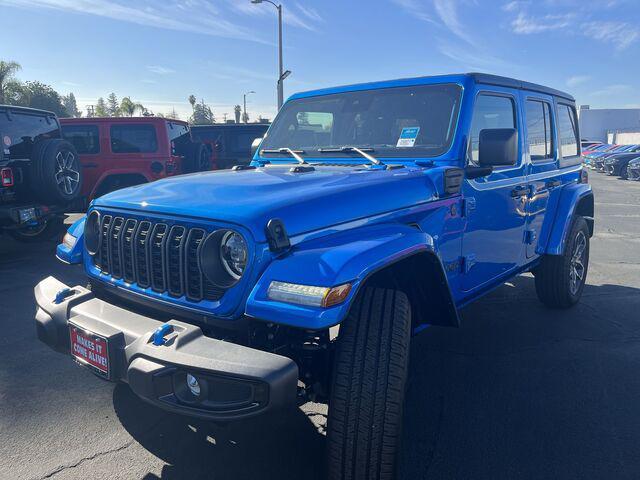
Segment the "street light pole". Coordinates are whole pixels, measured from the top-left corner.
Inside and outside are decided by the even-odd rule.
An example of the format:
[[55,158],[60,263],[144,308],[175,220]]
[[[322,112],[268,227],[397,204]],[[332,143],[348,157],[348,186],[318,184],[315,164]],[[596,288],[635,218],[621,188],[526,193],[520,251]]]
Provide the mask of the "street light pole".
[[246,109],[246,99],[247,95],[257,93],[254,91],[250,91],[243,94],[243,108],[244,106],[243,113],[243,119],[242,119],[244,123],[247,123],[247,118],[248,120]]
[[263,1],[272,4],[277,9],[278,13],[278,52],[279,66],[277,86],[277,98],[278,110],[282,107],[284,100],[283,85],[284,79],[292,72],[288,71],[285,73],[283,63],[283,38],[282,40],[283,33],[282,6],[281,4],[277,4],[270,0],[251,0],[251,3],[256,4],[262,3]]

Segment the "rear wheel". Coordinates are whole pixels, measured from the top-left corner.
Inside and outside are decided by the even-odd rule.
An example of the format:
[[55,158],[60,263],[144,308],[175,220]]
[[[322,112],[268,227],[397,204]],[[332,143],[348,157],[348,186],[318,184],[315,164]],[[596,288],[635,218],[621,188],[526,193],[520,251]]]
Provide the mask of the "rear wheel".
[[409,359],[411,317],[409,301],[404,293],[396,290],[379,288],[367,288],[359,294],[348,317],[340,326],[329,406],[328,433],[328,471],[330,480],[365,479],[391,479],[395,476],[397,452],[400,440],[403,406]]
[[13,229],[7,230],[7,233],[17,241],[27,243],[36,243],[49,240],[62,233],[64,225],[64,217],[60,216],[53,216],[35,226],[24,227],[19,229]]
[[544,256],[541,263],[535,270],[535,285],[538,298],[547,306],[553,308],[567,308],[573,306],[580,299],[586,280],[589,258],[589,230],[585,218],[578,216],[574,219],[563,255],[550,255]]
[[185,173],[191,173],[203,171],[207,171],[211,169],[210,155],[209,151],[203,143],[196,142],[189,145],[189,149],[185,161]]

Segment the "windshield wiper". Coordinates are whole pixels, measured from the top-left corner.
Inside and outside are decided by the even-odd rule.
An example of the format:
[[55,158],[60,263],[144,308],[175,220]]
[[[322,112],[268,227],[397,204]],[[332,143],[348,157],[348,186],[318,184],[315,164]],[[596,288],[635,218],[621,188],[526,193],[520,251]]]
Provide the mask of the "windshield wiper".
[[324,153],[344,153],[355,152],[371,162],[376,165],[382,166],[386,165],[382,161],[367,153],[368,152],[373,152],[375,149],[366,147],[360,148],[352,146],[342,146],[344,147],[330,148],[319,148],[317,152]]
[[260,153],[274,154],[278,153],[283,154],[288,154],[294,158],[298,163],[303,164],[308,164],[299,154],[303,154],[306,152],[303,150],[293,150],[286,147],[281,148],[273,149],[263,149]]

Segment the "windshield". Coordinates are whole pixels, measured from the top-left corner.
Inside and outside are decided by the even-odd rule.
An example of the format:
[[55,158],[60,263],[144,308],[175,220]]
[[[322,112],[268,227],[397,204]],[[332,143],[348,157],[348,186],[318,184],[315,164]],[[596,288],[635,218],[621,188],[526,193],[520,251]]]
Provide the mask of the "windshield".
[[[306,157],[318,157],[323,155],[322,150],[347,146],[374,149],[376,157],[433,157],[445,153],[451,144],[455,129],[461,94],[461,87],[453,84],[437,84],[358,91],[305,98],[287,102],[277,117],[261,147],[264,151],[285,148],[304,151]],[[267,156],[286,156],[278,153],[268,153]],[[349,151],[336,153],[352,156]]]

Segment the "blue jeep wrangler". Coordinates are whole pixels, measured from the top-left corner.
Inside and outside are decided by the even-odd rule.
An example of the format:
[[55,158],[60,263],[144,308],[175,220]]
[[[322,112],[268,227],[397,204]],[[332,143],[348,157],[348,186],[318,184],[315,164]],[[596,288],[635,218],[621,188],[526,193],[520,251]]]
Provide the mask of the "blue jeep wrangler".
[[285,103],[249,164],[226,171],[196,173],[117,191],[94,200],[85,218],[72,226],[57,255],[68,263],[83,263],[90,285],[70,287],[49,276],[35,287],[38,338],[106,379],[125,382],[144,400],[172,412],[224,422],[273,412],[309,399],[328,402],[328,470],[330,479],[393,477],[399,439],[411,337],[429,325],[459,326],[458,310],[521,272],[533,272],[539,300],[551,308],[568,308],[578,301],[585,285],[593,227],[594,196],[581,165],[578,126],[573,98],[564,92],[516,80],[483,74],[465,74],[386,81],[295,94]]

